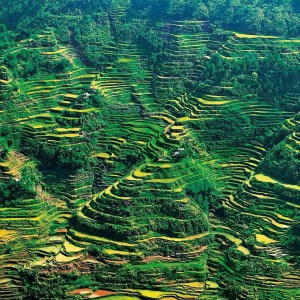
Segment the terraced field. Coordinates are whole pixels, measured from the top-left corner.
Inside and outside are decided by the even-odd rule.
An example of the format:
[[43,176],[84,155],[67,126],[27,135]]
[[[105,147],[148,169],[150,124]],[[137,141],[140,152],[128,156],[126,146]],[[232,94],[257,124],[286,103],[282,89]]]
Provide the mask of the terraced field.
[[[156,73],[151,66],[151,54],[139,45],[130,44],[118,37],[112,46],[102,49],[103,55],[112,59],[102,71],[86,67],[74,45],[62,45],[56,41],[55,33],[50,30],[16,44],[9,51],[15,53],[25,48],[37,53],[46,61],[65,61],[66,67],[60,72],[38,74],[34,79],[18,81],[9,68],[2,62],[1,70],[7,78],[0,82],[2,93],[7,97],[1,97],[0,125],[20,128],[22,148],[34,147],[37,152],[44,147],[50,152],[59,149],[67,156],[79,151],[80,145],[92,144],[88,149],[88,158],[93,162],[89,169],[80,168],[61,174],[57,169],[34,165],[31,153],[10,152],[6,160],[0,163],[1,180],[20,180],[24,166],[38,167],[43,179],[37,187],[36,199],[26,199],[14,207],[0,206],[0,240],[1,248],[0,265],[1,299],[23,299],[25,291],[18,271],[23,268],[39,270],[42,280],[49,281],[58,274],[77,270],[84,275],[96,272],[98,277],[85,286],[75,284],[68,287],[68,296],[113,299],[235,299],[235,292],[243,299],[261,299],[262,295],[269,295],[269,299],[299,299],[300,269],[288,259],[289,255],[281,244],[287,230],[299,221],[299,183],[291,184],[264,173],[261,165],[271,148],[267,138],[258,138],[261,129],[269,138],[283,128],[288,132],[285,145],[291,152],[299,153],[299,117],[293,106],[295,95],[287,95],[284,109],[259,99],[233,96],[229,91],[235,87],[220,81],[219,86],[197,84],[181,94],[181,87],[174,85],[179,78],[198,79],[209,57],[217,53],[227,60],[239,60],[251,51],[263,59],[265,52],[280,44],[284,46],[291,65],[298,65],[300,41],[272,36],[256,36],[233,32],[225,32],[226,39],[218,39],[207,21],[171,21],[160,26],[163,38],[168,41],[168,54],[158,64]],[[215,183],[212,188],[219,192],[212,197],[213,204],[203,207],[187,191],[189,185],[208,179]],[[232,131],[224,132],[223,124],[234,124],[236,119],[243,136],[236,140]],[[116,9],[111,14],[112,22],[118,22],[122,13]],[[97,126],[89,126],[89,119],[97,120]],[[226,294],[229,285],[232,296]],[[240,281],[244,285],[237,291]],[[203,201],[209,196],[201,195]]]

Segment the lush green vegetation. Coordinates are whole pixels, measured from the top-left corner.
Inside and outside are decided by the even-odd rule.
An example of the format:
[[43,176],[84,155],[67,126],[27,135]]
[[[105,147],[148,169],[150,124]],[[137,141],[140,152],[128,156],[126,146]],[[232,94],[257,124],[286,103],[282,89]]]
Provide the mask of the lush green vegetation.
[[294,152],[292,148],[286,147],[289,137],[274,147],[267,156],[264,161],[261,167],[262,171],[283,181],[289,183],[296,184],[300,182],[300,157],[298,152]]
[[[123,9],[127,10],[130,17],[140,17],[152,20],[171,19],[181,20],[190,19],[208,19],[214,22],[219,26],[224,26],[236,30],[240,30],[244,32],[254,33],[263,32],[269,34],[278,34],[276,35],[289,34],[295,36],[299,36],[299,1],[289,0],[280,1],[276,0],[268,1],[264,0],[256,1],[250,3],[244,0],[237,3],[233,2],[210,0],[206,1],[202,0],[184,1],[171,0],[157,1],[149,0],[145,1],[135,0],[131,1],[107,0],[87,1],[83,3],[79,1],[71,0],[66,1],[62,4],[58,1],[48,1],[42,2],[36,1],[33,6],[29,1],[18,2],[20,1],[14,0],[9,8],[4,8],[1,14],[3,19],[10,25],[15,25],[19,23],[21,27],[44,26],[43,22],[47,21],[46,26],[60,21],[51,19],[52,14],[57,16],[75,11],[87,12],[88,14],[101,13],[115,9]],[[63,19],[62,23],[67,24]]]
[[17,178],[18,179],[12,179],[12,178],[8,181],[1,182],[0,187],[0,193],[1,205],[5,204],[10,206],[15,204],[15,202],[22,200],[20,199],[25,199],[32,198],[36,196],[36,190],[35,192],[36,184],[39,182],[38,175],[35,169],[33,168],[24,167],[21,171],[21,179]]
[[300,146],[299,89],[300,7],[298,1],[257,0],[251,1],[195,0],[191,1],[167,0],[25,1],[13,0],[8,4],[0,1],[0,191],[0,299],[76,299],[104,297],[108,299],[260,299],[298,299],[300,295],[299,247],[300,201]]

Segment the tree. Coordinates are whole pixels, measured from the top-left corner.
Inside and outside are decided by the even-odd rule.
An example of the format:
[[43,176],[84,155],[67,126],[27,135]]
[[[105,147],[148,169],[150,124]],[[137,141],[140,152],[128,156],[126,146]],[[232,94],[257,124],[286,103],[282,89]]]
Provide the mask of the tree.
[[209,178],[201,178],[203,179],[198,179],[198,180],[187,185],[186,190],[187,195],[193,198],[198,204],[204,212],[208,213],[208,210],[211,199],[214,195],[215,191],[215,186],[211,181]]
[[5,158],[7,156],[9,149],[7,141],[5,138],[0,136],[0,160]]
[[65,147],[59,150],[58,154],[57,155],[58,165],[65,168],[76,169],[82,168],[87,166],[89,164],[90,160],[89,161],[90,155],[90,148],[88,144],[86,143],[82,143],[75,146],[69,147]]
[[284,235],[282,239],[282,241],[283,245],[287,247],[294,255],[300,255],[300,223],[299,223],[292,225]]

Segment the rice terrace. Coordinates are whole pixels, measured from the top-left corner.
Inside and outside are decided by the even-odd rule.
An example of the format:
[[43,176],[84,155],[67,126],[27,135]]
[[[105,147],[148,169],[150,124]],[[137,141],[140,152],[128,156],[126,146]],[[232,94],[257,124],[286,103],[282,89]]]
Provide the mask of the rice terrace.
[[8,2],[0,0],[0,300],[100,299],[109,300],[191,300],[195,299],[220,300],[300,300],[300,2],[296,0],[75,0],[12,0]]

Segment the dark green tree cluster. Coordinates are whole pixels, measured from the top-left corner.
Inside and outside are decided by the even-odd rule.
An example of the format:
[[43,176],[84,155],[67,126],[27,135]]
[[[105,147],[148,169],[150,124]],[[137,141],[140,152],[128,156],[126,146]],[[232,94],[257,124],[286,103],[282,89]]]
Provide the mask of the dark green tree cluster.
[[262,32],[270,34],[298,36],[300,31],[299,12],[300,8],[299,1],[295,0],[256,0],[250,2],[246,0],[239,1],[211,0],[185,0],[181,1],[177,0],[121,0],[105,0],[87,1],[69,0],[62,3],[56,0],[40,1],[41,0],[29,1],[24,1],[12,0],[8,7],[3,0],[0,3],[2,8],[0,16],[0,20],[4,21],[12,26],[20,25],[23,29],[41,26],[48,24],[53,24],[57,23],[56,16],[63,14],[67,15],[92,14],[96,12],[106,12],[110,13],[120,9],[127,12],[126,18],[141,17],[153,20],[182,19],[208,19],[218,25],[232,29],[252,33],[257,33]]
[[[297,223],[289,228],[285,235],[283,236],[282,240],[282,244],[288,248],[291,252],[293,254],[297,256],[298,256],[300,255],[300,223]],[[300,266],[300,261],[299,257],[298,257],[297,262]]]
[[273,148],[268,154],[260,167],[261,171],[271,176],[273,176],[282,181],[288,183],[295,184],[299,184],[300,180],[300,157],[299,153],[287,147],[287,142],[288,141],[284,140]]
[[216,195],[216,188],[215,184],[211,180],[207,178],[204,178],[188,184],[186,188],[186,192],[188,196],[192,197],[204,212],[208,213],[209,209],[209,207],[213,199]]
[[60,276],[56,276],[47,280],[41,276],[37,270],[32,270],[22,269],[20,271],[20,275],[23,281],[26,293],[25,300],[35,300],[42,299],[46,300],[59,299],[77,299],[77,297],[71,296],[67,294],[68,287],[68,283],[73,282],[79,277],[72,273],[69,274],[65,273],[60,274]]
[[40,161],[46,166],[51,167],[65,168],[66,170],[73,171],[80,168],[89,166],[92,160],[90,157],[91,145],[81,140],[79,142],[76,146],[70,146],[62,147],[58,145],[57,146],[49,145],[36,139],[32,138],[27,138],[22,135],[21,142],[21,151],[26,155],[37,158]]
[[36,75],[44,71],[56,73],[64,71],[68,67],[69,63],[67,59],[55,60],[49,60],[36,51],[29,49],[23,49],[19,52],[11,52],[5,55],[3,60],[5,65],[12,70],[14,77],[27,79]]
[[9,151],[9,147],[7,141],[5,137],[0,136],[0,160],[5,159]]
[[242,58],[237,58],[230,60],[223,57],[218,53],[212,55],[210,59],[206,61],[204,70],[201,78],[203,82],[202,85],[208,84],[217,86],[222,83],[224,86],[233,84],[233,89],[229,92],[235,96],[249,98],[258,97],[268,102],[272,102],[284,106],[285,104],[282,100],[287,93],[298,93],[300,89],[299,85],[300,71],[299,65],[291,68],[289,58],[282,54],[284,49],[275,48],[270,52],[266,52],[266,57],[260,59],[256,53],[248,53]]
[[36,197],[36,188],[40,180],[40,176],[35,168],[31,166],[25,166],[21,171],[20,178],[12,178],[4,180],[1,180],[0,185],[0,205],[4,205],[8,206],[13,205],[17,202],[23,199],[28,199]]
[[18,149],[19,145],[20,134],[20,130],[16,127],[1,126],[0,129],[0,160],[5,159],[10,149]]

